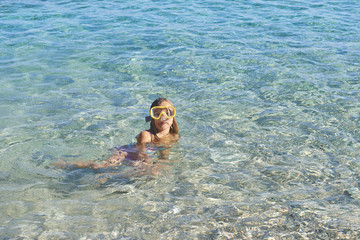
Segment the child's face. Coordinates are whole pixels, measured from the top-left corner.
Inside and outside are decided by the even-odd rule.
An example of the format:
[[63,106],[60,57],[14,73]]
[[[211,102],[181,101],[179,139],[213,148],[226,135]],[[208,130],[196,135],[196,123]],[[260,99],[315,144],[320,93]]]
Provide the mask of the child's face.
[[[162,117],[159,119],[154,119],[155,126],[158,131],[163,131],[168,129],[172,126],[173,122],[173,118],[167,119],[163,114]],[[165,101],[161,103],[160,102],[159,106],[171,106],[171,103]]]

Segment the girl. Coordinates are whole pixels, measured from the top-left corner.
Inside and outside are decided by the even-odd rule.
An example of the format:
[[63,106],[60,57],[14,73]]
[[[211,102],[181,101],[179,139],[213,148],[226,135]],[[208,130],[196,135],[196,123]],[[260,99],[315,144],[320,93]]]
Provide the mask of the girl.
[[[147,158],[145,152],[147,144],[151,143],[155,145],[169,146],[175,142],[179,139],[178,130],[178,126],[175,118],[176,111],[173,105],[168,99],[164,98],[157,98],[152,104],[150,110],[150,119],[151,121],[149,130],[142,131],[137,137],[137,141],[138,155],[139,158],[143,157]],[[163,150],[161,153],[164,154]],[[149,117],[146,118],[149,119]]]
[[160,150],[160,158],[165,159],[168,157],[168,148],[180,138],[178,132],[179,128],[175,119],[176,111],[174,106],[171,101],[165,98],[157,98],[152,104],[150,108],[150,116],[145,119],[150,122],[150,129],[142,131],[137,137],[137,144],[130,149],[127,147],[118,148],[113,156],[99,163],[91,162],[83,162],[71,164],[70,166],[66,164],[55,164],[58,166],[69,168],[87,168],[96,169],[110,167],[114,167],[122,165],[123,161],[126,160],[133,165],[138,165],[141,163],[148,164],[152,164],[152,159],[148,156],[147,151],[149,150],[148,145],[152,144],[155,146],[162,146],[162,150]]

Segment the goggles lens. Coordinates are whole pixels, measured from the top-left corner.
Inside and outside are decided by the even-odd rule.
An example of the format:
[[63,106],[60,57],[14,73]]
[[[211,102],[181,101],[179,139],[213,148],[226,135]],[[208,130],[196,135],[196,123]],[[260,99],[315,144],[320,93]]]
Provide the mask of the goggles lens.
[[156,106],[152,108],[151,107],[150,114],[151,118],[156,119],[156,120],[161,118],[162,115],[164,115],[167,119],[174,118],[176,113],[175,107],[171,106]]

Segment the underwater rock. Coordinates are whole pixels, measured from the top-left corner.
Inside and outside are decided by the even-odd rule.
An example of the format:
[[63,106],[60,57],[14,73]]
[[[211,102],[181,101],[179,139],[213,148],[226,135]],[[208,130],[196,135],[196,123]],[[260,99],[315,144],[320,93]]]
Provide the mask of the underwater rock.
[[68,85],[75,82],[74,81],[72,78],[65,76],[59,76],[47,75],[49,76],[45,76],[43,80],[44,83],[53,83],[57,86],[64,86]]

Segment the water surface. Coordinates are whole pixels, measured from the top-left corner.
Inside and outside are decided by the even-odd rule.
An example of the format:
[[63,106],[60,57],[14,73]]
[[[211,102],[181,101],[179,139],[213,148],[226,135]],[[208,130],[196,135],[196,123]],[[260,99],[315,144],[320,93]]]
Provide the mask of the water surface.
[[[319,1],[254,1],[131,1],[97,0],[75,1],[5,0],[0,2],[0,205],[0,233],[2,239],[232,239],[353,239],[360,236],[360,131],[360,43],[360,5],[358,1],[323,0]],[[166,169],[156,176],[142,175],[124,176],[122,172],[133,171],[131,167],[97,171],[83,169],[67,171],[47,167],[60,159],[69,162],[89,160],[96,161],[111,155],[110,148],[134,143],[136,134],[149,127],[144,120],[151,102],[161,96],[171,99],[176,107],[181,139],[172,149]]]

